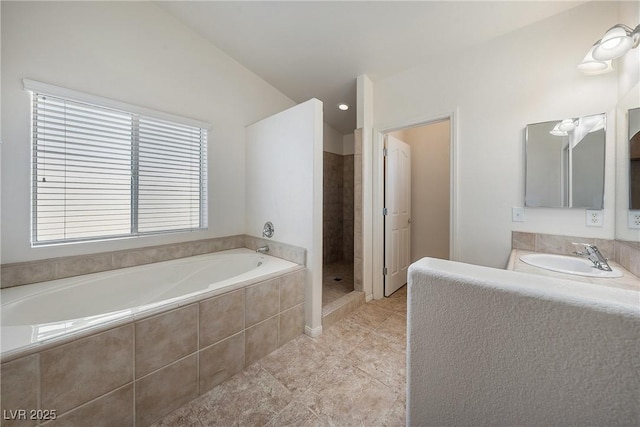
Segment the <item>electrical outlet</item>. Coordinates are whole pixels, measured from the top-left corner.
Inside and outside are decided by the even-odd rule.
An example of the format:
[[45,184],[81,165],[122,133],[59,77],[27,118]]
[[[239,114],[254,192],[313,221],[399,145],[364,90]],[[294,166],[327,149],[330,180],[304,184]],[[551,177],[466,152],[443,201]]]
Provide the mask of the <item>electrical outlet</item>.
[[524,222],[524,208],[520,207],[513,207],[512,210],[512,222]]
[[602,227],[603,225],[603,211],[601,210],[586,210],[586,226],[595,227]]
[[629,211],[628,214],[628,228],[633,229],[640,229],[640,211]]

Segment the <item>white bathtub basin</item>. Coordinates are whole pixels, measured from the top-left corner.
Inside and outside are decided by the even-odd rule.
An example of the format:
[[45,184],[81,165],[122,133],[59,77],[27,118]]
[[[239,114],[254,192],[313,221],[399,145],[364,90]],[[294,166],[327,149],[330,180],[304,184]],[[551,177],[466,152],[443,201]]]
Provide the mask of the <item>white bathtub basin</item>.
[[623,273],[613,267],[613,271],[605,271],[595,268],[592,262],[587,259],[577,257],[551,254],[535,253],[537,254],[527,254],[520,257],[523,262],[533,266],[549,270],[563,273],[583,276],[603,278],[613,278],[622,277]]

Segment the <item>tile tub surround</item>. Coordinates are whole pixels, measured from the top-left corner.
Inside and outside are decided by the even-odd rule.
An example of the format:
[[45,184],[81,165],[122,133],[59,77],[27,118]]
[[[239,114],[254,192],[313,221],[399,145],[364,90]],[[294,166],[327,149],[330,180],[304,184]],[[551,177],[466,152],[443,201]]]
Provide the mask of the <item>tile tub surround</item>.
[[306,249],[282,243],[246,235],[224,237],[172,244],[77,256],[56,258],[1,265],[0,287],[3,288],[111,270],[158,262],[233,249],[246,248],[254,250],[261,246],[268,244],[270,248],[269,254],[302,265],[306,264]]
[[640,277],[640,243],[606,239],[587,238],[572,236],[553,235],[536,233],[520,232],[513,231],[512,234],[512,249],[516,249],[534,252],[541,252],[555,254],[568,255],[579,249],[575,247],[572,243],[585,243],[596,245],[601,252],[605,257],[618,263],[633,274]]
[[[302,267],[296,271],[159,314],[144,318],[92,335],[3,362],[1,366],[1,397],[3,413],[7,414],[9,410],[56,410],[57,419],[46,426],[93,425],[146,426],[209,390],[303,333],[304,325],[304,285],[306,270]],[[42,425],[45,420],[3,420],[2,426]]]
[[324,330],[323,334],[317,338],[301,335],[218,386],[179,408],[156,423],[152,427],[257,426],[279,427],[284,426],[358,426],[405,427],[406,377],[407,293],[406,285],[390,297],[368,303]]

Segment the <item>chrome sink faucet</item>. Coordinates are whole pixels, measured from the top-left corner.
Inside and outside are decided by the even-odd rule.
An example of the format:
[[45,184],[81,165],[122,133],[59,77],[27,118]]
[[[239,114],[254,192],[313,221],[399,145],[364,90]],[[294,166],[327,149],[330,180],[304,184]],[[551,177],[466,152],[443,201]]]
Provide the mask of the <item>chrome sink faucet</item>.
[[263,253],[261,254],[267,253],[269,252],[269,248],[266,244],[265,246],[259,247],[256,250],[257,253]]
[[572,243],[577,246],[582,246],[585,248],[585,252],[575,251],[573,254],[584,257],[588,259],[593,263],[596,268],[605,271],[612,271],[611,267],[608,264],[607,259],[603,256],[595,245],[588,244],[584,243]]

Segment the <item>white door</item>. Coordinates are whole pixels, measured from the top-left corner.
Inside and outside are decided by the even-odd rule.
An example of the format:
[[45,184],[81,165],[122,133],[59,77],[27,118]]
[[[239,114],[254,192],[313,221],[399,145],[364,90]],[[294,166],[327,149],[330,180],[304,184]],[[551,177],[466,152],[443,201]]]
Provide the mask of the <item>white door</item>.
[[385,234],[385,266],[384,295],[388,296],[407,283],[407,271],[410,263],[411,183],[411,159],[410,146],[389,134],[386,138],[385,175],[385,203],[386,213],[384,218]]

